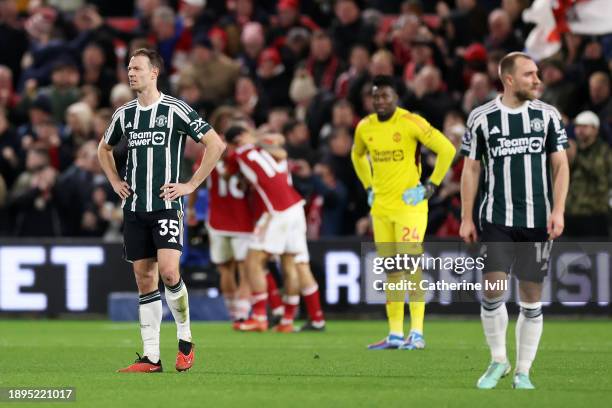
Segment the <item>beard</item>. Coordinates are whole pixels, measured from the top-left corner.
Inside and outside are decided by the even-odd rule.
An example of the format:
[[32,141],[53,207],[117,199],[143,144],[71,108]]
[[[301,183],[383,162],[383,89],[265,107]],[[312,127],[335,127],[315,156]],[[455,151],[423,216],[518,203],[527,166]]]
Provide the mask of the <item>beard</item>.
[[517,90],[515,93],[516,98],[521,101],[523,102],[527,101],[531,101],[537,98],[537,90],[532,90],[534,91],[528,90]]

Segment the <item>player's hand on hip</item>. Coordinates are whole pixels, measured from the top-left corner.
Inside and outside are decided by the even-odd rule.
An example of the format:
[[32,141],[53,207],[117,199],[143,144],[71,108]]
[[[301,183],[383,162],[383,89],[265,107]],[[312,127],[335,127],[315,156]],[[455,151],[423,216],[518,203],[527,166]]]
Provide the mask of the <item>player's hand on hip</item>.
[[159,189],[162,191],[159,197],[165,200],[173,201],[182,196],[191,194],[194,190],[193,186],[188,183],[169,183],[164,185]]
[[425,185],[419,184],[415,187],[406,189],[402,195],[402,199],[405,204],[415,206],[422,201],[430,199],[434,194],[438,186],[434,184],[429,180]]
[[466,219],[468,218],[462,220],[459,233],[461,238],[467,243],[472,243],[477,241],[478,237],[475,225],[472,219]]
[[125,199],[131,195],[131,191],[130,186],[126,181],[122,180],[119,180],[115,182],[111,182],[112,187],[115,192],[121,199]]
[[548,220],[547,225],[548,239],[553,240],[559,237],[562,233],[564,229],[564,217],[563,213],[557,211],[553,211],[550,216]]
[[367,193],[367,200],[369,207],[372,207],[375,198],[373,190],[370,186],[366,191]]

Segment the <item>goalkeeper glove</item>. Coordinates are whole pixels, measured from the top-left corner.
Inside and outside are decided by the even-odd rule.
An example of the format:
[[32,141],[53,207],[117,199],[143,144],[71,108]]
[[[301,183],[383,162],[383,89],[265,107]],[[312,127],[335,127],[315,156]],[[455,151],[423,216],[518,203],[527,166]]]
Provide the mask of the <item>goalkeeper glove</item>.
[[368,187],[366,191],[367,193],[367,201],[369,206],[372,207],[374,200],[374,193],[371,187]]
[[426,200],[432,197],[436,190],[437,186],[430,181],[428,181],[424,186],[420,184],[413,188],[406,189],[402,196],[402,200],[408,205],[412,205],[414,206],[420,203],[421,201]]

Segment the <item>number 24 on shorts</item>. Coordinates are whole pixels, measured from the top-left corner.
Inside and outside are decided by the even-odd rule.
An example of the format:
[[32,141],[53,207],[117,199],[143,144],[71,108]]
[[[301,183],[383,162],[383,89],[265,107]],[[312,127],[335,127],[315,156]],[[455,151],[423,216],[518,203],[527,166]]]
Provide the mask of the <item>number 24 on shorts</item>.
[[157,221],[160,225],[160,229],[159,232],[160,236],[164,236],[168,234],[168,232],[173,236],[178,236],[180,232],[179,226],[179,222],[178,220],[168,219],[162,219]]
[[420,236],[417,227],[402,227],[402,241],[405,242],[413,242],[420,241]]

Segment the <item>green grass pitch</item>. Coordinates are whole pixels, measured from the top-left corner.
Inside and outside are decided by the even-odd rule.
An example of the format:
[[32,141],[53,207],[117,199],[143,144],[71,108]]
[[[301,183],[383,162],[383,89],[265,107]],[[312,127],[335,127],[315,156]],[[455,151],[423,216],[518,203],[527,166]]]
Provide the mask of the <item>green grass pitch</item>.
[[[164,324],[162,328],[162,360],[166,372],[159,374],[117,374],[115,370],[132,362],[136,351],[141,352],[139,329],[136,323],[115,323],[103,321],[0,321],[0,387],[76,387],[77,401],[53,406],[111,407],[270,407],[445,407],[484,407],[501,406],[526,407],[589,407],[608,406],[612,400],[612,332],[608,321],[565,321],[552,319],[545,322],[543,339],[532,372],[532,379],[538,389],[534,391],[512,391],[510,377],[504,378],[495,390],[479,391],[474,388],[475,382],[488,363],[488,353],[479,321],[426,321],[427,349],[422,351],[366,351],[365,345],[386,335],[385,321],[331,321],[327,333],[289,334],[232,332],[228,323],[197,323],[193,325],[194,340],[197,345],[196,365],[189,373],[177,373],[174,369],[176,344],[174,324]],[[514,365],[514,325],[510,326],[508,335],[509,355]],[[49,405],[44,403],[10,403],[15,407],[39,407]]]

